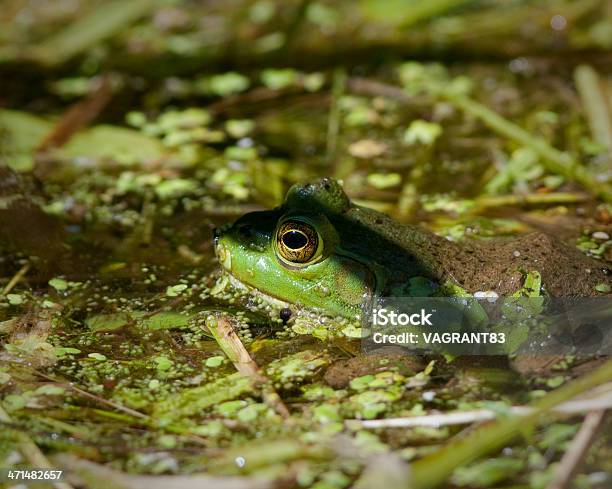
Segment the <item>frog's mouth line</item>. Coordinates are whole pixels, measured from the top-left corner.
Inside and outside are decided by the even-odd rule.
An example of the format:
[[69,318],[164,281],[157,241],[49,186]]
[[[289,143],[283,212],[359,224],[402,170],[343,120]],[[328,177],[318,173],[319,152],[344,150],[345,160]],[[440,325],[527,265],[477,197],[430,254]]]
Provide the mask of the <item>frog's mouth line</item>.
[[223,272],[228,278],[231,286],[246,293],[251,293],[256,292],[257,296],[263,298],[264,301],[279,309],[289,309],[293,312],[292,317],[298,317],[303,315],[307,317],[314,315],[317,317],[335,318],[336,316],[330,314],[323,308],[311,307],[307,307],[301,304],[293,302],[288,302],[276,297],[270,295],[261,291],[255,287],[249,285],[242,282],[231,274],[228,270]]
[[225,270],[224,273],[228,278],[230,283],[234,288],[248,292],[256,292],[258,296],[263,297],[265,301],[270,303],[275,306],[282,308],[290,308],[291,305],[295,306],[295,304],[290,303],[278,298],[265,293],[255,287],[246,284],[238,279],[234,276],[229,271]]

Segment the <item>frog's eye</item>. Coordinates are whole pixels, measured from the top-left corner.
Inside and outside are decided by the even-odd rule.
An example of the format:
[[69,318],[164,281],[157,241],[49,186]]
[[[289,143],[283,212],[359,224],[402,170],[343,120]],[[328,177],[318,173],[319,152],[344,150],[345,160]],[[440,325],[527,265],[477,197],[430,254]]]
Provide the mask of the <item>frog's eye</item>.
[[298,264],[304,264],[310,262],[316,255],[319,248],[319,235],[313,226],[305,222],[294,220],[289,220],[284,222],[278,227],[276,235],[276,243],[278,252],[281,258],[291,263]]

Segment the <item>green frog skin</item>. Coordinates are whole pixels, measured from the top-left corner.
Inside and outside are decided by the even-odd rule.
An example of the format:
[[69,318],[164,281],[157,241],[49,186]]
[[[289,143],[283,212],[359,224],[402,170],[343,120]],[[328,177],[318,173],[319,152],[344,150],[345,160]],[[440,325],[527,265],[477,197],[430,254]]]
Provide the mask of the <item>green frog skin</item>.
[[556,297],[576,297],[600,295],[594,287],[599,284],[610,284],[610,271],[605,264],[589,258],[577,250],[544,233],[534,233],[510,239],[450,241],[417,226],[400,224],[382,213],[353,204],[336,181],[324,178],[308,183],[294,185],[289,191],[283,204],[274,210],[248,213],[230,225],[215,231],[215,250],[220,263],[234,281],[265,296],[300,307],[320,310],[329,315],[353,318],[359,315],[364,299],[373,295],[388,296],[396,295],[413,296],[423,295],[423,281],[433,288],[451,284],[471,293],[478,291],[493,291],[502,296],[511,294],[522,288],[527,272],[537,271],[541,273],[543,293]]

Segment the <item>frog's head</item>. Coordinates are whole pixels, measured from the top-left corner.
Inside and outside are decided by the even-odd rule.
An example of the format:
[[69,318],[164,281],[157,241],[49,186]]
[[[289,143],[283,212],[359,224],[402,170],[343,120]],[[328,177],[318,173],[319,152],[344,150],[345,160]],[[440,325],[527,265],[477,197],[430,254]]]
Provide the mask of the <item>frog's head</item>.
[[374,275],[367,265],[342,250],[340,236],[333,223],[352,206],[350,201],[337,182],[330,179],[321,179],[315,182],[293,186],[289,191],[283,204],[276,209],[246,214],[228,227],[215,230],[215,250],[221,264],[236,280],[267,295],[299,306],[322,309],[330,314],[353,318],[360,313],[364,298],[370,295],[375,283]]

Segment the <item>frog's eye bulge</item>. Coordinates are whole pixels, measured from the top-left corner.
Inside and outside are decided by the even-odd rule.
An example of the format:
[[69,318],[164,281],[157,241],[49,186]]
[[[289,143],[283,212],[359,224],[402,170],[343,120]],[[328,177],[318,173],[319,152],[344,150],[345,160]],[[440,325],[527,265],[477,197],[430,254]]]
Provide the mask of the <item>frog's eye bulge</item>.
[[289,264],[306,264],[313,261],[319,256],[322,243],[318,233],[312,225],[304,222],[292,219],[281,223],[277,229],[276,234],[276,249],[280,259]]

